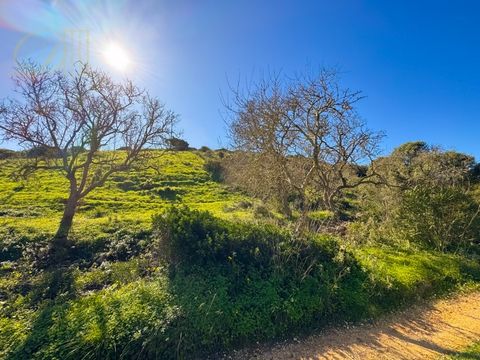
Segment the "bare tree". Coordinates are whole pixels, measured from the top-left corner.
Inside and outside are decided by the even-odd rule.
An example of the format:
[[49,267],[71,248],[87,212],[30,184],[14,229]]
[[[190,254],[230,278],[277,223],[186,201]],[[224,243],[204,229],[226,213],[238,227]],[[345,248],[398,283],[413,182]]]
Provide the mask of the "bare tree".
[[378,155],[378,147],[383,135],[367,129],[355,109],[355,104],[362,98],[360,93],[339,87],[337,74],[333,71],[323,70],[317,75],[302,75],[292,79],[275,76],[259,82],[250,91],[233,90],[233,100],[226,106],[233,116],[229,126],[234,145],[237,149],[260,154],[269,159],[269,164],[262,164],[275,172],[301,197],[304,210],[318,200],[324,209],[335,210],[336,200],[346,189],[351,189],[363,184],[380,181],[372,166],[368,172],[360,174],[358,170],[365,164],[371,164],[374,157]]
[[237,151],[229,154],[221,161],[224,168],[224,178],[227,183],[247,192],[250,195],[259,198],[264,201],[271,201],[281,213],[288,217],[292,217],[292,212],[289,203],[291,195],[294,190],[286,181],[284,177],[278,176],[280,169],[272,162],[268,155],[242,151]]
[[[102,185],[114,173],[127,170],[141,163],[149,154],[145,149],[149,147],[162,147],[168,138],[172,137],[177,120],[177,115],[168,109],[158,100],[128,81],[116,83],[105,73],[94,69],[84,64],[79,64],[72,73],[53,71],[30,62],[18,64],[13,80],[18,97],[14,99],[5,99],[0,108],[0,133],[5,140],[15,141],[21,146],[28,148],[36,147],[46,149],[49,156],[43,156],[26,162],[22,169],[24,176],[38,170],[59,171],[69,180],[69,194],[54,243],[59,246],[65,246],[79,202],[94,189]],[[122,148],[126,151],[101,151]]]

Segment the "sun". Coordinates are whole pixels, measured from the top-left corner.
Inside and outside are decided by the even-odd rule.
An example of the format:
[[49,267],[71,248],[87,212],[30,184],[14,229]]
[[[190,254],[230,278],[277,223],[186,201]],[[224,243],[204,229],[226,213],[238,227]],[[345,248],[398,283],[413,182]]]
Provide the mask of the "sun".
[[128,53],[117,43],[109,43],[105,48],[103,52],[103,57],[106,63],[115,69],[121,72],[125,72],[131,64],[131,60]]

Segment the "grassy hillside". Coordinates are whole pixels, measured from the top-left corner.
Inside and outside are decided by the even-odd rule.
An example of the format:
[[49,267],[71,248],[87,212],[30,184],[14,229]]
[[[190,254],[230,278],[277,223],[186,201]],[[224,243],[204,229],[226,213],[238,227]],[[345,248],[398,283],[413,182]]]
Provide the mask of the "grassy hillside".
[[342,239],[315,235],[297,239],[285,229],[262,223],[254,213],[254,201],[213,181],[204,169],[204,159],[196,152],[168,153],[141,173],[118,174],[86,198],[74,222],[75,249],[73,262],[54,269],[42,267],[42,252],[58,223],[66,193],[66,185],[61,176],[40,172],[26,182],[9,177],[19,162],[0,162],[0,359],[109,359],[192,358],[259,340],[270,339],[304,331],[327,322],[362,319],[467,285],[476,285],[480,278],[480,263],[461,256],[422,250],[406,251],[378,245],[349,248]]
[[[103,187],[95,189],[84,201],[75,218],[74,231],[79,237],[84,237],[85,232],[93,232],[113,220],[138,222],[144,226],[150,226],[151,216],[172,204],[184,204],[192,208],[209,211],[218,216],[232,219],[251,218],[251,213],[234,206],[246,197],[227,191],[225,187],[211,180],[211,176],[204,170],[205,159],[196,152],[160,152],[157,159],[151,161],[150,168],[139,172],[117,173]],[[22,160],[12,161],[0,161],[0,228],[10,228],[22,231],[53,233],[58,225],[64,201],[67,197],[68,183],[59,173],[39,171],[27,180],[20,180],[11,176],[17,169]]]

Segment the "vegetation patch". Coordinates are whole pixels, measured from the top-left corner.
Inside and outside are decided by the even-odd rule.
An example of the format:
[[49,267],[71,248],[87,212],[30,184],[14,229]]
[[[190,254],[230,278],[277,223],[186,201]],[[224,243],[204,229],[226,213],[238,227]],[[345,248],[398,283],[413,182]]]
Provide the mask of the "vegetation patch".
[[[169,209],[153,219],[153,233],[143,248],[129,257],[115,256],[116,262],[104,262],[100,265],[63,274],[44,272],[28,285],[18,269],[10,263],[5,263],[2,271],[6,275],[0,286],[10,301],[2,308],[0,342],[3,356],[10,359],[53,358],[71,359],[81,357],[86,359],[105,358],[129,358],[134,355],[143,358],[187,358],[247,343],[253,339],[270,339],[331,321],[364,319],[412,302],[417,299],[437,295],[463,284],[480,280],[480,264],[459,256],[428,252],[411,252],[385,248],[367,248],[351,251],[344,248],[334,238],[315,235],[300,237],[271,225],[242,224],[219,219],[208,213],[181,207]],[[22,286],[30,289],[19,291]]]

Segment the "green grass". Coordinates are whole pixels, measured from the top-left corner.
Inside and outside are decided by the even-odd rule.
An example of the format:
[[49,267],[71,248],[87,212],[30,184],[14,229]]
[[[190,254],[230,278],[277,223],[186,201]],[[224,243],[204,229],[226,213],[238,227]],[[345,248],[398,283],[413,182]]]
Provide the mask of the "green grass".
[[[229,191],[225,187],[211,180],[210,176],[204,169],[205,159],[195,152],[169,152],[150,162],[153,168],[139,172],[117,173],[102,187],[96,189],[85,198],[75,218],[73,231],[81,237],[86,233],[101,231],[102,226],[114,220],[138,222],[144,226],[150,226],[151,215],[161,211],[171,204],[185,204],[192,208],[209,211],[220,217],[232,219],[252,219],[251,212],[244,209],[236,208],[235,205],[246,197]],[[42,232],[51,234],[55,231],[61,216],[62,205],[67,196],[68,183],[59,173],[39,171],[27,180],[19,180],[9,176],[18,168],[20,160],[14,161],[0,161],[0,228],[25,233],[35,233]]]
[[391,309],[400,306],[407,305],[415,301],[443,295],[463,285],[474,286],[480,281],[479,262],[460,255],[448,254],[433,251],[419,250],[403,250],[386,247],[364,247],[354,249],[355,256],[364,271],[369,274],[370,283],[375,285],[371,292],[372,297],[369,301],[375,302]]
[[374,279],[377,282],[381,282],[388,286],[396,284],[407,289],[415,290],[418,285],[429,280],[432,287],[437,287],[448,280],[457,281],[461,279],[467,274],[475,269],[475,261],[466,259],[460,255],[447,254],[438,252],[421,250],[401,250],[389,248],[371,247],[356,249],[357,258],[364,269],[378,277]]
[[441,359],[447,360],[445,359],[454,360],[480,360],[480,342],[479,342],[458,353],[459,354],[449,357],[445,357]]

